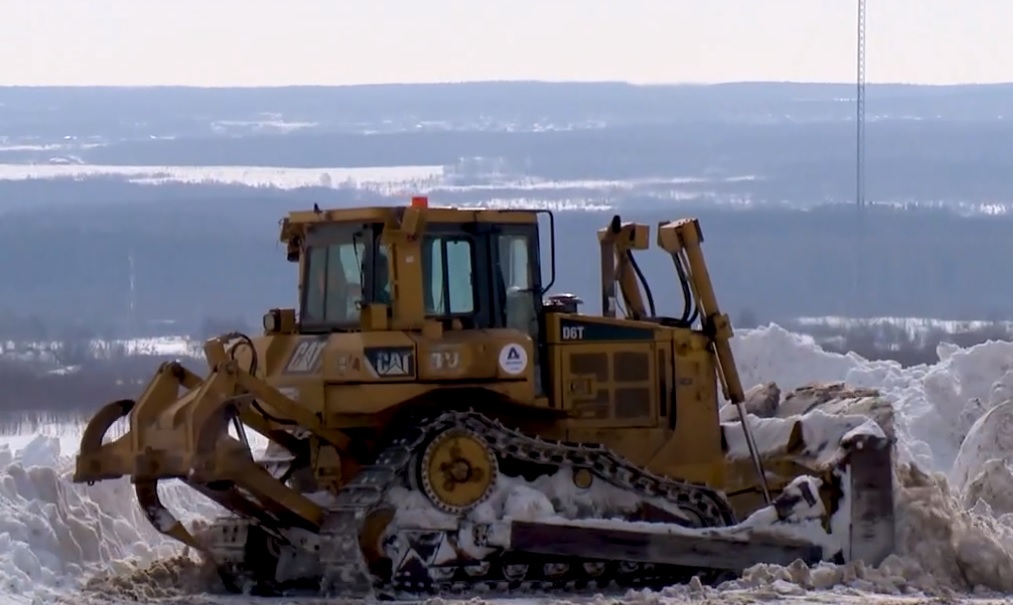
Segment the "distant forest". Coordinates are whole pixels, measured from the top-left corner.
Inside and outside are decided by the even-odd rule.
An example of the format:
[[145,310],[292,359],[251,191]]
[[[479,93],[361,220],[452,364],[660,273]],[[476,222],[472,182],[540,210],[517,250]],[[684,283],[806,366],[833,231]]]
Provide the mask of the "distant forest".
[[[843,201],[853,197],[855,143],[853,122],[823,123],[723,124],[703,123],[645,124],[559,132],[455,132],[363,134],[293,134],[203,140],[139,141],[91,150],[82,155],[89,163],[167,165],[265,165],[303,167],[358,166],[449,165],[470,156],[495,156],[525,175],[550,179],[629,179],[661,176],[716,177],[760,176],[763,180],[738,189],[768,201],[793,200]],[[874,199],[893,201],[967,199],[1013,201],[1013,122],[974,123],[898,121],[868,124],[867,131],[868,190]]]
[[[291,87],[260,89],[128,88],[0,88],[0,139],[79,145],[71,152],[0,145],[0,163],[49,162],[56,156],[91,164],[138,165],[253,165],[303,167],[450,165],[472,156],[496,157],[519,174],[550,179],[629,179],[647,177],[756,176],[762,179],[726,190],[770,202],[819,203],[854,199],[854,86],[837,84],[744,83],[709,86],[635,86],[618,83],[511,83],[334,87]],[[1013,128],[1008,115],[1013,99],[1013,84],[944,87],[877,85],[868,88],[867,171],[869,199],[894,202],[937,201],[1013,202]]]
[[[529,81],[341,86],[293,86],[266,88],[116,87],[0,87],[0,112],[5,136],[65,137],[98,135],[112,139],[170,135],[180,139],[212,135],[211,123],[282,118],[290,123],[310,123],[316,132],[392,132],[407,129],[429,131],[440,128],[499,127],[503,130],[565,129],[580,126],[716,122],[745,124],[752,123],[837,121],[854,118],[854,85],[850,83],[809,83],[753,82],[710,85],[635,85],[617,82],[559,83]],[[1008,117],[1013,84],[934,86],[895,84],[869,84],[866,108],[871,122],[887,119],[985,122]]]
[[[266,308],[294,304],[297,276],[278,240],[278,221],[291,209],[311,207],[314,201],[332,205],[391,202],[374,194],[372,199],[338,199],[334,189],[275,192],[244,188],[212,187],[213,195],[199,187],[143,188],[147,199],[130,202],[56,203],[50,212],[41,206],[5,211],[0,219],[0,273],[5,287],[0,298],[0,336],[33,330],[42,324],[65,325],[81,322],[108,330],[125,324],[132,299],[140,323],[171,319],[192,330],[209,318],[241,318],[255,326]],[[621,212],[621,218],[650,224],[689,215],[700,217],[706,239],[704,246],[721,304],[732,315],[748,311],[761,321],[803,315],[884,315],[1003,319],[1012,318],[1013,280],[1001,277],[1013,274],[1013,218],[960,217],[946,211],[869,209],[861,222],[851,205],[806,210],[720,210],[703,206]],[[580,294],[590,310],[599,310],[597,263],[587,262],[598,254],[595,232],[612,218],[610,212],[557,212],[557,290]],[[656,249],[639,255],[661,311],[677,312],[680,298],[672,262]],[[131,257],[135,279],[133,300],[130,293]]]

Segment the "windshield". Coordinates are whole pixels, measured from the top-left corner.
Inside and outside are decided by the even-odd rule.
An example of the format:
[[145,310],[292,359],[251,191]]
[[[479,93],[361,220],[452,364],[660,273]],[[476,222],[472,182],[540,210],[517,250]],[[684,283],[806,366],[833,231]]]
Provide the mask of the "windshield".
[[[326,225],[308,234],[305,258],[302,308],[300,320],[303,325],[334,325],[345,326],[358,323],[362,305],[372,301],[385,303],[389,291],[387,257],[383,246],[377,244],[378,234],[372,227],[359,225]],[[375,276],[369,268],[376,268]]]

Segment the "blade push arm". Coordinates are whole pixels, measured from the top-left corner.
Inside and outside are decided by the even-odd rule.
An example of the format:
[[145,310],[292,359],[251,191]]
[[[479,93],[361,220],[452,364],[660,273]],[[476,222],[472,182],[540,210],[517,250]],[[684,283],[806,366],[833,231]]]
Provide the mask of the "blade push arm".
[[724,395],[733,405],[744,402],[744,392],[734,360],[730,344],[733,333],[729,318],[720,311],[701,246],[703,238],[698,219],[681,219],[659,226],[658,245],[686,268],[687,277],[700,313],[704,332],[708,333],[716,355]]
[[618,214],[612,220],[608,227],[597,231],[600,244],[602,299],[602,312],[605,317],[615,317],[617,304],[616,283],[618,282],[626,315],[632,319],[640,320],[648,317],[648,311],[645,305],[638,281],[637,269],[632,257],[632,250],[644,250],[649,248],[649,226],[635,223],[621,223]]
[[771,502],[764,470],[747,423],[743,404],[745,399],[744,392],[734,359],[730,343],[733,333],[729,317],[720,311],[702,250],[703,236],[698,219],[681,219],[658,226],[658,246],[670,253],[677,265],[685,268],[686,277],[698,306],[703,330],[707,335],[716,358],[718,375],[725,398],[737,408],[747,443],[766,502]]

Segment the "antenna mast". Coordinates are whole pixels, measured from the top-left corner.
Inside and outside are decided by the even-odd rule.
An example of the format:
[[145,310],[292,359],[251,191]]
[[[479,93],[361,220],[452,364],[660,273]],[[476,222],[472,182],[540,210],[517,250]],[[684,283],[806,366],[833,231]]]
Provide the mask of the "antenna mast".
[[866,76],[865,56],[866,52],[866,0],[857,0],[856,111],[856,148],[855,199],[857,219],[855,254],[855,272],[852,313],[859,316],[863,310],[863,291],[865,266],[863,262],[866,244],[865,223],[865,110]]
[[866,74],[865,60],[866,48],[866,0],[857,0],[858,7],[857,20],[857,55],[856,106],[856,204],[860,212],[865,207],[865,108]]

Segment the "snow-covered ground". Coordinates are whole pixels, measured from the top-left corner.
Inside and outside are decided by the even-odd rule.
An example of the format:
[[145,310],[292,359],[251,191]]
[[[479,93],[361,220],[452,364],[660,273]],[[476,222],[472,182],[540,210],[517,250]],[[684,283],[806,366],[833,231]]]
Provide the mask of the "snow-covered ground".
[[[768,206],[805,209],[814,205],[809,201],[796,202],[761,200],[747,192],[719,192],[717,186],[764,179],[759,175],[737,175],[728,177],[666,176],[621,180],[554,180],[530,177],[512,171],[498,172],[497,158],[477,158],[482,165],[476,171],[469,158],[461,158],[455,165],[439,166],[323,167],[303,168],[270,166],[106,165],[86,163],[84,159],[70,151],[64,144],[0,146],[0,151],[27,150],[52,151],[55,155],[33,163],[0,163],[0,181],[12,180],[118,178],[135,184],[158,185],[169,183],[268,187],[286,190],[315,187],[369,190],[388,196],[401,197],[418,194],[430,195],[438,199],[442,193],[470,192],[481,198],[481,206],[489,208],[537,208],[557,210],[606,211],[627,203],[624,199],[636,194],[638,205],[674,205],[699,202],[734,209]],[[893,207],[899,209],[947,209],[966,215],[1000,215],[1009,213],[1013,203],[930,202],[904,199],[892,201],[878,200],[869,202],[879,207]],[[458,177],[461,170],[467,173],[469,183],[461,184]],[[101,143],[86,143],[79,148],[102,146]]]
[[[556,210],[600,211],[610,209],[616,201],[613,196],[638,190],[651,197],[670,202],[714,197],[712,192],[698,190],[709,183],[733,183],[758,178],[750,175],[716,179],[696,177],[665,177],[619,180],[552,180],[513,174],[499,174],[493,166],[490,173],[481,172],[483,183],[457,184],[456,166],[331,167],[305,168],[263,166],[140,166],[87,164],[75,156],[53,158],[47,163],[0,164],[0,180],[52,179],[121,178],[132,183],[154,185],[169,183],[235,185],[289,189],[312,187],[364,189],[395,196],[418,194],[440,196],[441,192],[451,193],[472,192],[481,196],[482,207],[503,208],[550,208]],[[748,200],[726,196],[722,203],[748,206]],[[497,197],[496,191],[511,190],[511,197]],[[576,192],[568,196],[560,195],[567,191]]]
[[[372,187],[411,184],[418,186],[421,193],[436,190],[455,192],[475,191],[480,192],[506,188],[530,191],[557,191],[569,189],[628,191],[645,187],[699,185],[717,181],[708,178],[692,177],[677,178],[665,177],[623,180],[552,180],[514,175],[487,175],[493,182],[485,184],[453,185],[445,166],[404,166],[347,168],[341,167],[302,168],[263,166],[193,166],[171,165],[161,166],[107,165],[64,163],[44,164],[0,164],[0,180],[15,180],[69,178],[122,177],[136,183],[157,184],[170,182],[185,183],[216,183],[255,186],[268,186],[286,189],[305,187]],[[720,182],[738,182],[757,178],[751,176],[716,179]]]
[[[1005,403],[1013,393],[1013,342],[990,342],[966,350],[941,345],[937,364],[904,369],[892,362],[876,362],[823,352],[811,339],[773,326],[738,333],[733,346],[746,385],[775,381],[784,392],[814,381],[845,381],[854,386],[877,387],[895,406],[901,461],[914,463],[924,472],[898,467],[898,553],[876,570],[857,565],[815,568],[755,566],[742,579],[714,589],[691,585],[674,587],[660,593],[630,592],[624,598],[566,599],[570,602],[647,604],[692,602],[753,603],[856,603],[1005,602],[999,593],[1013,594],[1013,403]],[[0,452],[0,603],[109,602],[125,599],[179,603],[208,602],[248,603],[252,600],[192,595],[207,579],[196,565],[177,557],[152,568],[142,565],[179,553],[178,547],[152,530],[137,508],[128,481],[115,481],[86,486],[68,481],[81,426],[50,426],[31,434],[5,439]],[[170,486],[162,498],[182,519],[197,518],[214,510],[210,503],[179,486]],[[106,574],[83,593],[77,592],[96,574]]]
[[870,331],[875,334],[880,334],[886,339],[902,335],[914,343],[921,343],[934,334],[953,334],[988,331],[998,334],[1013,334],[1013,321],[951,320],[917,317],[877,317],[861,318],[830,316],[828,317],[797,317],[784,322],[785,326],[808,332],[817,332],[837,335],[844,331],[859,329]]
[[[203,342],[193,338],[181,336],[162,336],[158,337],[126,339],[107,341],[96,339],[88,343],[88,350],[93,358],[102,358],[111,354],[172,356],[183,357],[201,357]],[[56,353],[62,343],[54,341],[36,341],[20,342],[0,340],[0,358],[14,360],[50,363],[57,359]]]
[[225,184],[274,187],[282,189],[293,189],[303,187],[373,186],[403,184],[442,179],[444,170],[443,166],[409,166],[344,168],[340,167],[302,168],[259,166],[146,166],[71,164],[0,164],[0,180],[15,180],[68,178],[123,177],[132,182],[149,184],[182,183]]

